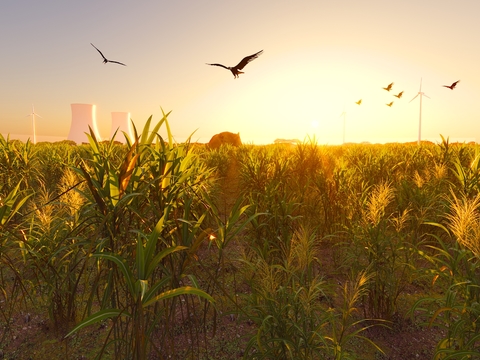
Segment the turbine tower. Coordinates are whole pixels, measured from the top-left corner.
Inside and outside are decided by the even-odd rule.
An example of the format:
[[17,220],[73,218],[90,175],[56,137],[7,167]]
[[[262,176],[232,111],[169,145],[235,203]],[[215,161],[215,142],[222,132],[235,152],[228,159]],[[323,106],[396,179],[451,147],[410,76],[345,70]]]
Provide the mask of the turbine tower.
[[95,136],[100,142],[101,138],[97,127],[96,118],[96,106],[92,104],[71,104],[72,120],[70,130],[67,139],[75,142],[80,144],[89,141],[85,133],[90,133],[89,126],[93,131]]
[[36,144],[36,133],[35,120],[35,116],[42,118],[41,116],[35,113],[33,103],[32,105],[32,113],[28,115],[27,116],[27,117],[32,116],[33,135],[33,143]]
[[120,142],[126,143],[126,139],[121,132],[123,131],[130,140],[134,139],[133,133],[130,120],[130,113],[126,112],[112,112],[112,124],[110,136],[111,140],[117,131],[117,138],[122,140],[116,140]]
[[430,99],[429,95],[428,97],[423,91],[422,93],[422,77],[421,79],[419,91],[415,97],[411,100],[409,101],[411,102],[420,95],[420,101],[419,120],[418,141],[417,144],[420,145],[421,141],[421,129],[422,111],[422,100],[423,96],[424,96]]

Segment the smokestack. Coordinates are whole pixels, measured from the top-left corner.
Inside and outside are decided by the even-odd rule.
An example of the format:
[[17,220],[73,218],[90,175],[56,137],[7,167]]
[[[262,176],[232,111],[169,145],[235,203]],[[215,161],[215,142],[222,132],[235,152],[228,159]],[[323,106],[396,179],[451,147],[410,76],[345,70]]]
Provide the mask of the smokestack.
[[72,116],[72,120],[70,130],[67,139],[75,142],[78,144],[89,141],[85,133],[90,134],[89,127],[91,127],[98,141],[102,140],[101,139],[97,126],[96,119],[96,105],[90,104],[71,104]]
[[110,140],[114,136],[115,132],[117,132],[115,140],[122,143],[126,143],[125,135],[121,132],[125,132],[127,136],[130,140],[133,140],[133,132],[130,119],[130,113],[126,112],[112,112],[112,124],[110,136]]

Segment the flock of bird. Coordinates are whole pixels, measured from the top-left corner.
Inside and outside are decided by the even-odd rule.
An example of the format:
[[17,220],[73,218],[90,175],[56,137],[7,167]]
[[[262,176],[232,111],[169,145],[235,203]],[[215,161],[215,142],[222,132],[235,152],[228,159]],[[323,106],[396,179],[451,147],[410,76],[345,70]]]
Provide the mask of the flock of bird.
[[[235,66],[227,66],[217,63],[207,63],[207,65],[218,66],[226,69],[231,71],[235,79],[239,77],[239,75],[244,73],[242,70],[246,65],[259,56],[264,52],[261,50],[256,53],[245,57]],[[104,56],[102,52],[91,43],[92,46],[99,52],[103,59],[103,63],[105,64],[109,62],[114,63],[121,65],[126,66],[125,64],[117,61],[109,60]],[[444,85],[442,86],[452,90],[456,87],[460,80],[459,80],[449,85]],[[394,82],[393,82],[382,88],[389,92],[393,89]],[[392,95],[400,100],[405,92],[401,91],[397,94]],[[391,108],[395,101],[390,101],[390,102],[385,104]],[[362,99],[355,102],[358,106],[362,104]]]
[[[393,82],[388,85],[389,86],[382,88],[385,90],[389,92],[391,91],[394,84]],[[395,95],[393,95],[399,99],[403,96],[404,91],[402,91]],[[390,107],[393,105],[394,101],[392,101],[386,104],[386,105]]]
[[[444,87],[448,88],[452,90],[455,89],[460,80],[459,80],[449,85],[441,85]],[[394,83],[395,82],[393,82],[384,87],[383,88],[383,89],[389,92],[392,90]],[[392,95],[399,99],[401,99],[404,93],[404,91],[401,91],[397,94]],[[389,107],[393,107],[392,106],[394,103],[394,101],[392,101],[390,102],[385,104]],[[362,99],[359,100],[355,102],[357,105],[361,105],[362,103]]]

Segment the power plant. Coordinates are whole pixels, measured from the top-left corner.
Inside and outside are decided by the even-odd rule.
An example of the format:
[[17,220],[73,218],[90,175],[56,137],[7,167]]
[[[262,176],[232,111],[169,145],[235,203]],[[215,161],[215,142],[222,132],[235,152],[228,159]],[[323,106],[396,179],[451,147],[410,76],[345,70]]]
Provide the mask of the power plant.
[[[78,144],[89,142],[86,134],[90,134],[89,126],[93,131],[98,141],[102,140],[99,132],[96,119],[96,105],[90,104],[71,104],[72,118],[69,132],[67,140],[71,140]],[[115,140],[122,143],[126,143],[124,132],[129,139],[133,139],[133,131],[130,119],[130,112],[111,112],[112,124],[110,134],[110,140],[116,132]]]
[[[122,143],[126,143],[126,135],[131,141],[133,138],[133,134],[132,125],[130,119],[130,113],[126,112],[112,112],[112,125],[110,135],[110,140],[115,136],[115,140]],[[115,134],[116,131],[116,136]]]
[[72,118],[70,129],[67,140],[71,140],[79,144],[86,142],[88,142],[88,137],[87,139],[86,133],[90,133],[89,126],[92,130],[99,141],[101,140],[96,121],[96,105],[90,104],[71,104]]

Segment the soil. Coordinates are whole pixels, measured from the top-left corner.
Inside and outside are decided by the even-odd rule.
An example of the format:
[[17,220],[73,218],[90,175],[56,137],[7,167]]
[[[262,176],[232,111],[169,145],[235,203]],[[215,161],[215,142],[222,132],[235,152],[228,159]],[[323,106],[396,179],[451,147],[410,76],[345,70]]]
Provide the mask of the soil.
[[[6,346],[0,350],[0,359],[36,360],[49,359],[63,359],[82,360],[93,359],[95,352],[99,350],[110,328],[109,323],[97,324],[81,331],[78,336],[74,336],[71,340],[62,340],[63,332],[55,329],[48,319],[39,314],[29,313],[21,313],[14,316],[5,342]],[[372,327],[363,334],[373,341],[386,353],[382,354],[364,342],[349,345],[355,348],[357,359],[399,360],[412,359],[432,359],[436,345],[444,334],[439,329],[421,326],[409,318],[398,316],[393,321],[389,328],[382,326]],[[211,328],[206,337],[200,336],[197,348],[204,349],[204,354],[197,359],[241,359],[249,337],[255,334],[256,329],[252,322],[239,319],[236,315],[228,314],[219,314],[215,331]],[[169,357],[167,359],[184,359],[191,358],[181,348],[188,349],[192,338],[186,333],[181,333],[175,338],[177,358]],[[151,359],[160,359],[160,357],[152,355]],[[111,359],[107,352],[105,359]]]

